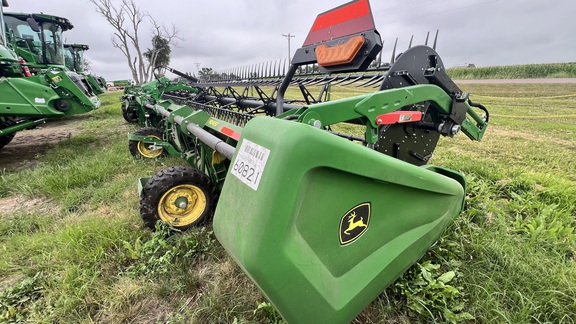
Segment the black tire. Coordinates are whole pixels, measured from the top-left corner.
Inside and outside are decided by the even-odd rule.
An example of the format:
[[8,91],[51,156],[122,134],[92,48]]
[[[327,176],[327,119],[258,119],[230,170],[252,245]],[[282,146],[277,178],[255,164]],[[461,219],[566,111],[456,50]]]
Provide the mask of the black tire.
[[[0,149],[7,145],[12,141],[16,134],[16,132],[9,134],[0,136]],[[3,129],[12,125],[13,124],[9,121],[6,121],[0,120],[0,129]]]
[[126,122],[131,123],[138,123],[139,119],[139,115],[137,110],[135,110],[132,106],[132,109],[129,105],[125,105],[127,106],[126,108],[123,104],[122,109],[122,115]]
[[16,133],[11,133],[11,134],[0,136],[0,150],[5,146],[9,144],[13,139],[14,138]]
[[[149,149],[152,144],[147,144],[141,141],[129,140],[129,151],[135,158],[150,159],[158,158],[166,155],[166,151],[164,148],[158,149]],[[162,140],[164,135],[160,129],[151,127],[147,127],[137,130],[133,135],[144,136],[150,136]]]
[[140,214],[146,226],[154,230],[157,220],[161,220],[180,230],[185,230],[191,227],[200,225],[212,217],[216,200],[214,187],[208,176],[189,166],[176,166],[159,171],[147,182],[142,190],[140,198]]

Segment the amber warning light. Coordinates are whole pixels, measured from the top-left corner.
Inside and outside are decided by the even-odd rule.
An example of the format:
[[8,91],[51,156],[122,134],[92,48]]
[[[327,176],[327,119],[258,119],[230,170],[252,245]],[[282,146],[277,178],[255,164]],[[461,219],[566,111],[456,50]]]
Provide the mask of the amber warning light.
[[316,52],[317,60],[318,64],[323,67],[350,63],[354,59],[361,48],[364,44],[365,40],[363,36],[356,36],[349,39],[343,44],[338,45],[330,47],[324,44],[321,45],[316,48]]

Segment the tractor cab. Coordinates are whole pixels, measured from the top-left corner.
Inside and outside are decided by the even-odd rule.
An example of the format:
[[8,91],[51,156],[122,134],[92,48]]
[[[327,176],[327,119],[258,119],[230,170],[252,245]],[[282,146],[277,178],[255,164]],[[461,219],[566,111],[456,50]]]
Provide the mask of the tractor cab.
[[6,0],[2,0],[2,4],[0,6],[0,77],[21,77],[22,73],[20,65],[17,57],[15,52],[11,48],[6,39],[6,34],[3,7],[8,7],[8,3]]
[[61,72],[66,75],[55,79],[56,80],[66,79],[74,84],[79,89],[74,89],[82,92],[81,98],[87,105],[97,108],[100,104],[96,97],[96,92],[85,76],[69,70],[65,66],[64,46],[62,33],[73,28],[73,26],[68,19],[51,15],[43,14],[13,13],[4,13],[4,17],[7,28],[6,33],[6,37],[19,58],[21,63],[26,65],[29,69],[32,75],[36,75],[41,74],[48,70],[55,72]]
[[6,0],[2,0],[2,2],[0,6],[0,33],[1,31],[0,38],[0,46],[4,47],[6,46],[5,33],[5,27],[3,7],[7,7],[8,5],[7,1]]
[[101,78],[91,74],[87,71],[85,71],[85,65],[84,52],[88,50],[89,46],[85,44],[64,44],[65,67],[72,71],[73,71],[85,77],[87,81],[96,95],[104,93],[106,89],[105,82],[103,82]]
[[89,46],[84,44],[64,44],[65,65],[69,70],[74,71],[78,73],[83,73],[85,69],[84,68],[84,52],[89,49]]
[[52,67],[63,68],[65,64],[64,55],[64,47],[62,33],[73,28],[73,26],[68,19],[50,15],[42,14],[12,13],[4,13],[4,19],[7,27],[6,34],[7,38],[12,45],[18,55],[26,61],[31,67],[33,74],[38,69]]

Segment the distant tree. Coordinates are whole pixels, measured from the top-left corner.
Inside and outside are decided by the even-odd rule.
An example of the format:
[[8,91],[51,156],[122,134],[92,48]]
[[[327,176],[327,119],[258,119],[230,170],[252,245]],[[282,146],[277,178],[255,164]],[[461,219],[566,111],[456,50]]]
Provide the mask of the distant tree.
[[82,62],[84,70],[84,71],[89,72],[93,71],[92,70],[91,65],[91,61],[86,58],[84,58],[83,62]]
[[160,74],[164,74],[162,68],[168,66],[170,62],[170,58],[171,50],[169,40],[158,35],[155,35],[152,39],[152,48],[149,48],[144,54],[144,55],[148,61],[148,68],[153,70],[160,69]]
[[312,65],[312,72],[319,72],[320,68],[318,64],[316,64],[316,63]]
[[199,71],[199,76],[201,80],[206,81],[210,80],[211,78],[215,76],[215,73],[213,69],[212,68],[208,68],[204,67]]
[[[136,3],[136,0],[88,0],[96,6],[96,11],[102,15],[115,30],[112,42],[113,46],[119,49],[125,57],[132,74],[132,77],[136,84],[142,84],[150,81],[153,76],[152,70],[156,66],[155,61],[158,55],[153,54],[156,48],[155,40],[160,39],[170,45],[176,45],[179,39],[178,35],[178,31],[174,25],[169,28],[159,24],[147,13],[140,10]],[[147,21],[153,25],[152,47],[149,60],[145,54],[148,52],[142,50],[140,30],[144,22]],[[168,51],[168,58],[170,54]]]

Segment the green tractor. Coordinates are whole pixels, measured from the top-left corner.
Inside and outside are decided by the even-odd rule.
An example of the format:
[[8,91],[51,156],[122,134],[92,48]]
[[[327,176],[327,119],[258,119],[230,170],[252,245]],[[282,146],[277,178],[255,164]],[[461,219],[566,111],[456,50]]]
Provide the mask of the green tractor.
[[[49,120],[88,112],[100,106],[100,101],[92,92],[90,86],[86,87],[83,79],[77,74],[58,67],[63,65],[63,57],[62,31],[71,28],[71,24],[65,19],[44,15],[28,15],[20,14],[4,15],[3,7],[8,5],[7,1],[3,0],[0,10],[0,94],[2,94],[0,102],[0,150],[14,138],[16,132],[32,128]],[[22,50],[25,46],[29,51],[14,52],[19,46]],[[26,63],[23,55],[30,59],[32,63]],[[25,22],[15,24],[16,20]]]
[[84,52],[88,50],[89,46],[85,44],[64,44],[65,65],[69,70],[74,71],[79,74],[84,76],[87,80],[91,86],[95,94],[98,95],[104,93],[106,90],[106,82],[104,78],[93,75],[86,71],[85,72],[84,59]]
[[29,68],[32,75],[48,71],[61,72],[59,75],[63,82],[76,85],[76,90],[70,85],[68,90],[73,92],[74,96],[84,104],[91,106],[93,109],[99,107],[100,103],[87,79],[84,76],[68,70],[65,65],[64,45],[62,36],[63,32],[72,29],[73,26],[68,19],[45,14],[11,13],[4,13],[4,19],[7,27],[6,36],[10,44],[16,53]]

